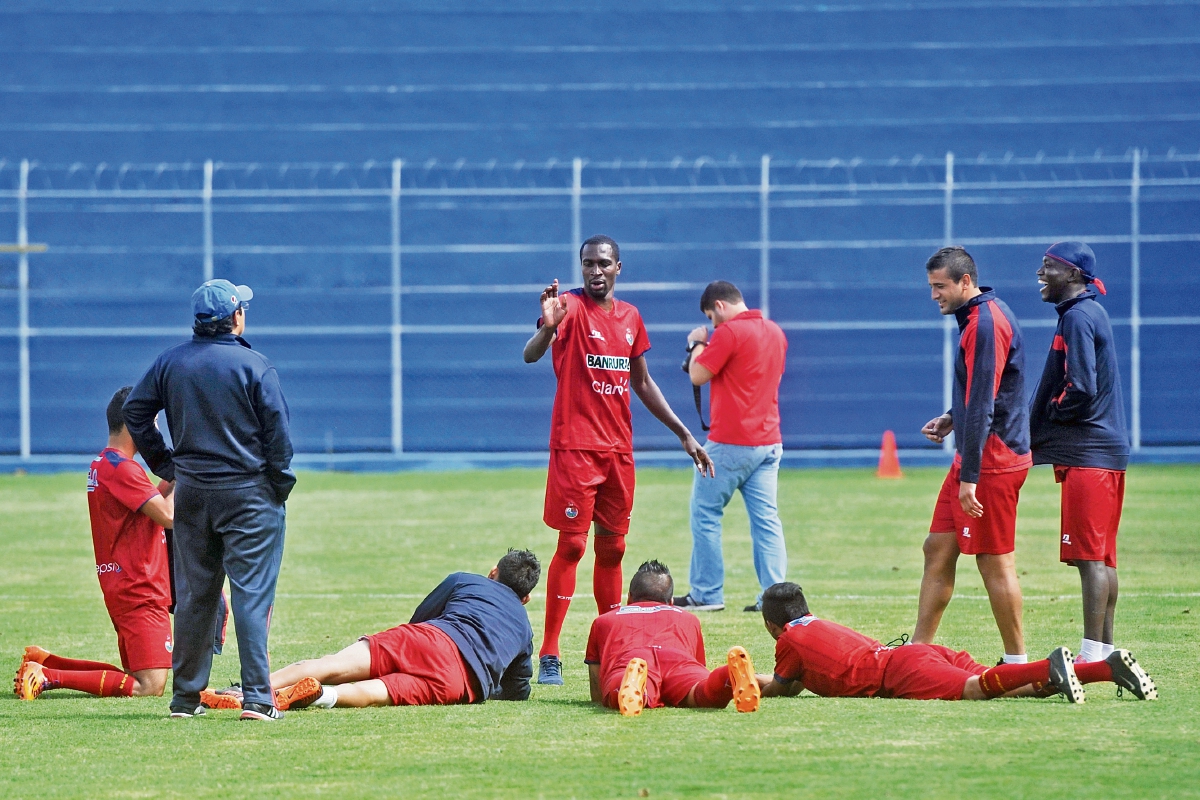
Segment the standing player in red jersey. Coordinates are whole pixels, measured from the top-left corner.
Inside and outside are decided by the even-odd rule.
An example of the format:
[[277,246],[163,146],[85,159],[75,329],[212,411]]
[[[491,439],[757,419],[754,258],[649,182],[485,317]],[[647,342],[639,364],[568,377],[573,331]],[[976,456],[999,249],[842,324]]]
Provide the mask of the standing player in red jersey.
[[133,460],[137,450],[122,418],[121,409],[132,386],[118,390],[107,407],[109,444],[92,462],[88,478],[88,500],[97,573],[109,615],[116,630],[122,668],[108,663],[60,657],[35,646],[26,647],[24,660],[14,679],[14,692],[23,700],[34,700],[46,689],[69,688],[100,696],[161,696],[172,661],[171,596],[165,529],[173,526],[172,484],[162,482],[156,490],[141,466]]
[[920,589],[918,617],[912,639],[918,643],[932,643],[943,613],[952,598],[959,553],[974,554],[1004,646],[1004,663],[1027,662],[1022,623],[1022,598],[1015,565],[1015,533],[1018,498],[1032,461],[1023,374],[1024,364],[1022,332],[1013,313],[989,287],[979,287],[975,262],[963,247],[945,247],[935,253],[925,264],[932,297],[943,315],[954,315],[961,334],[955,362],[952,409],[924,425],[921,433],[938,444],[953,431],[956,450],[954,461],[941,489],[924,547],[924,570]]
[[753,712],[759,707],[760,691],[750,658],[744,647],[732,647],[727,654],[727,665],[710,672],[705,665],[705,654],[700,622],[694,615],[672,605],[673,580],[667,567],[656,560],[643,563],[630,581],[627,605],[600,615],[592,624],[585,657],[588,666],[592,701],[617,710],[624,716],[637,716],[646,707],[724,708],[732,700],[739,712]]
[[593,236],[584,242],[580,251],[583,287],[560,294],[557,279],[541,293],[539,328],[523,349],[525,363],[537,362],[552,345],[557,386],[551,422],[549,466],[543,518],[546,524],[560,533],[557,548],[548,570],[545,630],[539,661],[539,684],[562,685],[559,636],[576,584],[576,568],[586,549],[588,527],[595,524],[593,593],[600,614],[619,606],[622,584],[621,564],[633,501],[635,481],[630,403],[631,389],[651,413],[679,437],[682,446],[703,474],[715,474],[711,459],[672,410],[648,372],[644,356],[651,346],[638,309],[612,296],[622,266],[617,243],[607,236]]
[[1086,700],[1082,684],[1111,681],[1143,701],[1157,699],[1156,685],[1127,650],[1115,650],[1105,661],[1073,664],[1071,651],[1061,646],[1043,660],[1022,664],[1001,664],[990,668],[974,660],[969,653],[931,644],[910,644],[893,649],[852,629],[812,616],[801,587],[793,583],[779,583],[764,592],[762,610],[766,628],[777,643],[774,676],[759,676],[763,697],[794,695],[805,689],[823,697],[875,697],[922,700],[985,700],[997,697],[1046,697],[1061,692],[1071,704]]

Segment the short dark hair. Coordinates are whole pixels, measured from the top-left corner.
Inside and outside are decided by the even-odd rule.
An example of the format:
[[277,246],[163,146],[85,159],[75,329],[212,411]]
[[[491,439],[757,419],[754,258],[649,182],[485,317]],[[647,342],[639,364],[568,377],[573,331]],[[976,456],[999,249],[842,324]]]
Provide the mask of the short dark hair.
[[765,621],[782,627],[791,621],[811,614],[801,586],[787,581],[771,585],[763,594],[761,604],[762,613]]
[[614,261],[620,261],[620,253],[618,244],[613,239],[606,235],[598,234],[590,237],[583,242],[580,248],[579,257],[582,262],[582,253],[585,248],[590,245],[594,245],[607,244],[612,248]]
[[671,604],[674,587],[673,579],[667,566],[656,560],[650,560],[642,563],[631,579],[629,587],[629,602],[635,602],[656,601]]
[[968,252],[962,246],[948,246],[940,249],[929,258],[926,264],[927,273],[945,269],[949,278],[955,282],[960,282],[963,275],[970,275],[972,282],[975,286],[979,285],[977,270],[975,262]]
[[541,570],[539,561],[531,551],[509,548],[508,552],[497,562],[497,581],[515,591],[518,597],[523,598],[530,594],[539,582]]
[[132,390],[133,386],[124,386],[116,391],[107,406],[106,413],[109,435],[119,434],[126,426],[122,412],[122,408],[128,396]]
[[229,316],[215,321],[203,321],[197,317],[194,321],[193,330],[195,335],[207,338],[211,338],[225,334],[232,333],[234,324],[233,319],[233,313]]
[[715,301],[720,300],[727,303],[739,303],[744,302],[743,295],[735,285],[729,282],[718,280],[708,284],[702,294],[700,301],[700,308],[702,312],[712,311],[715,306]]

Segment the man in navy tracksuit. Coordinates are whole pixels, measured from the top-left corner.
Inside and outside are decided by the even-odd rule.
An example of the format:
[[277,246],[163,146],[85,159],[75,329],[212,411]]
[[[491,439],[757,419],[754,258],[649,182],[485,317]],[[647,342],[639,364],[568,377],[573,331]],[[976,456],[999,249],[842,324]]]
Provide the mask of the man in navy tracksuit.
[[1026,657],[1022,626],[1022,598],[1015,567],[1015,524],[1019,493],[1031,465],[1028,418],[1024,391],[1022,334],[1014,313],[987,287],[978,287],[976,264],[962,247],[945,247],[933,255],[926,264],[931,295],[944,315],[955,314],[960,331],[951,410],[927,423],[921,432],[937,443],[954,431],[956,450],[954,463],[942,487],[924,548],[925,562],[913,642],[930,644],[953,593],[958,554],[974,554],[1002,638],[1005,663],[1025,663]]
[[[289,665],[271,675],[272,684],[291,707],[355,707],[481,703],[488,699],[524,701],[529,698],[532,673],[533,633],[525,606],[540,577],[540,565],[533,552],[511,549],[485,577],[463,572],[451,574],[420,603],[408,623],[362,638],[337,653]],[[205,701],[217,707],[226,707],[221,693],[205,693]]]
[[[176,480],[174,547],[177,598],[174,626],[172,718],[203,715],[199,694],[207,686],[212,662],[212,626],[225,576],[229,576],[245,697],[244,719],[279,719],[270,688],[267,637],[284,540],[285,502],[296,480],[290,464],[289,412],[273,365],[242,338],[247,304],[252,297],[251,288],[213,279],[193,293],[194,333],[192,340],[164,351],[134,388],[122,408],[129,432],[152,471],[165,480]],[[167,447],[154,422],[158,410],[165,409],[174,449]]]
[[1113,650],[1113,622],[1118,593],[1116,545],[1130,447],[1112,328],[1104,307],[1097,300],[1097,292],[1106,293],[1103,283],[1094,275],[1095,255],[1083,242],[1058,242],[1049,248],[1037,273],[1042,301],[1054,303],[1059,319],[1045,367],[1029,409],[1034,464],[1053,464],[1056,482],[1061,483],[1060,561],[1079,568],[1084,608],[1084,635],[1079,656],[1083,661],[1103,661]]

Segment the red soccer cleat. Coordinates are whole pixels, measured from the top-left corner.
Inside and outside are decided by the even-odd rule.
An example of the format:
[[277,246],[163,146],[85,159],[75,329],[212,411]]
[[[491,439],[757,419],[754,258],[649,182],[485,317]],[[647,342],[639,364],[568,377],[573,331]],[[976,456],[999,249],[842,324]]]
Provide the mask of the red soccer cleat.
[[738,645],[729,650],[727,657],[730,683],[733,689],[733,697],[736,710],[743,713],[754,712],[759,708],[761,693],[754,671],[752,661],[747,651]]
[[634,658],[629,661],[618,693],[617,703],[619,712],[625,716],[636,716],[641,714],[645,704],[645,686],[648,675],[648,669],[646,661],[640,658]]

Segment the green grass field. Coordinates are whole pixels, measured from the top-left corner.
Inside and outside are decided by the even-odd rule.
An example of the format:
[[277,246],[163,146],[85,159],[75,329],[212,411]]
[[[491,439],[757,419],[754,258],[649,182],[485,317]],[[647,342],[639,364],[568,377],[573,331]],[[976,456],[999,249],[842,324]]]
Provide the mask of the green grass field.
[[[1120,547],[1121,594],[1116,643],[1132,650],[1158,682],[1161,700],[1142,704],[1095,684],[1084,706],[1030,699],[969,703],[795,698],[766,700],[758,714],[657,708],[631,720],[590,705],[581,651],[593,616],[588,555],[564,635],[566,687],[535,687],[530,702],[453,707],[292,712],[279,725],[240,723],[233,712],[212,712],[204,719],[170,721],[165,698],[102,700],[67,691],[49,692],[34,703],[0,700],[0,795],[7,797],[305,797],[312,796],[563,797],[1175,797],[1200,795],[1200,536],[1200,467],[1135,466],[1130,472]],[[531,547],[548,567],[555,536],[540,521],[544,474],[535,470],[382,475],[304,473],[289,505],[288,537],[272,633],[272,659],[277,664],[331,652],[358,637],[405,621],[420,598],[451,570],[485,572],[508,545]],[[807,470],[781,474],[780,501],[789,547],[789,577],[804,585],[815,614],[847,624],[885,641],[912,630],[921,565],[920,547],[943,471],[911,469],[903,481],[879,481],[868,470]],[[0,476],[0,655],[14,671],[24,645],[36,643],[68,656],[116,660],[116,642],[94,575],[83,475]],[[1060,643],[1078,649],[1081,632],[1077,574],[1057,561],[1057,488],[1048,469],[1034,470],[1022,495],[1017,550],[1030,655],[1039,658]],[[688,472],[641,469],[625,574],[653,556],[673,567],[679,588],[685,587],[690,541],[687,524]],[[727,512],[727,611],[701,615],[712,667],[734,643],[748,647],[760,672],[771,671],[773,647],[759,616],[739,611],[755,594],[745,513],[738,499]],[[963,558],[957,590],[940,632],[940,641],[994,662],[1002,650],[974,564]],[[238,678],[236,648],[232,643],[214,663],[214,685]],[[529,609],[539,637],[543,610],[540,586]]]

